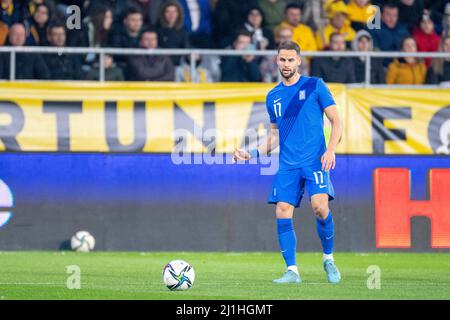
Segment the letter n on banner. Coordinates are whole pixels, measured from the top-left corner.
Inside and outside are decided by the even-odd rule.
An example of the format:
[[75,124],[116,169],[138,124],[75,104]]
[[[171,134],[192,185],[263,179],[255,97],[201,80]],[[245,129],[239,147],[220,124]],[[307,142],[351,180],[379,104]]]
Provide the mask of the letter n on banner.
[[410,170],[402,168],[377,168],[374,173],[374,184],[376,227],[376,248],[411,248],[411,228],[410,221],[412,216],[425,216],[429,218],[431,222],[431,248],[450,248],[450,169],[434,169],[430,170],[430,201],[416,201],[410,200]]

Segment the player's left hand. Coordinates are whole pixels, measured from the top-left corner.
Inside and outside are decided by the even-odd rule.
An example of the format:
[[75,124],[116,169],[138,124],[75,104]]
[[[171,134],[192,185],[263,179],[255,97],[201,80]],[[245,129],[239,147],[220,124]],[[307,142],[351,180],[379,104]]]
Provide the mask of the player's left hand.
[[327,171],[331,170],[329,169],[334,169],[335,167],[336,160],[335,159],[335,152],[331,150],[327,149],[325,153],[322,155],[321,160],[322,166],[322,170]]

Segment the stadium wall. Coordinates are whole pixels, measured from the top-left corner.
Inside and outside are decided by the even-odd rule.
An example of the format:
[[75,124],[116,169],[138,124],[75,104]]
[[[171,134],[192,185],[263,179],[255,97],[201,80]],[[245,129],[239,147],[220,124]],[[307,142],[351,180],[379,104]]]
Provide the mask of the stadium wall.
[[[246,128],[262,128],[268,124],[263,98],[270,85],[209,85],[205,86],[165,84],[67,84],[1,84],[0,97],[0,234],[0,250],[43,249],[68,249],[68,240],[77,230],[86,229],[96,236],[98,250],[194,250],[243,251],[278,250],[273,206],[265,203],[276,167],[276,157],[261,159],[259,163],[231,165],[229,152],[237,145],[250,146],[257,142],[242,138]],[[448,154],[450,126],[450,90],[352,89],[331,85],[345,123],[344,137],[339,147],[338,165],[331,175],[338,198],[331,204],[336,223],[336,250],[347,251],[405,250],[410,251],[448,251],[450,247],[450,161]],[[315,231],[315,221],[308,202],[305,198],[295,218],[300,251],[319,251],[320,243]],[[238,128],[231,136],[208,140],[203,133],[204,128],[222,130],[229,127]],[[172,151],[181,145],[185,152],[206,152],[174,158]],[[182,144],[171,132],[181,128],[187,133]]]
[[[67,247],[67,241],[76,231],[86,229],[95,235],[98,250],[209,250],[230,251],[277,250],[273,205],[266,204],[266,198],[270,191],[273,176],[259,174],[266,165],[194,164],[189,166],[173,164],[171,156],[164,154],[2,154],[0,160],[2,179],[12,193],[14,202],[8,210],[13,216],[0,230],[0,249],[57,249]],[[449,202],[450,179],[449,159],[442,156],[389,156],[339,155],[332,179],[336,192],[336,200],[331,203],[336,223],[336,249],[344,251],[373,251],[392,248],[409,248],[413,250],[434,250],[449,248],[450,221]],[[395,190],[406,190],[412,200],[430,202],[428,191],[430,172],[438,171],[437,178],[443,177],[437,187],[447,192],[447,198],[437,200],[436,208],[421,212],[407,211],[399,212],[409,226],[401,230],[397,221],[389,226],[389,218],[377,216],[375,210],[376,170],[380,168],[399,168],[403,168],[411,175],[402,183],[380,185],[379,195],[388,207],[399,202],[399,196],[388,187],[394,185]],[[320,243],[316,235],[314,217],[309,205],[309,200],[305,199],[295,218],[300,250],[315,251],[320,249]],[[439,226],[443,227],[443,234],[434,235],[432,230]],[[393,228],[399,239],[389,237],[389,228]],[[401,232],[406,234],[411,243],[402,241]],[[379,239],[384,226],[388,234]]]

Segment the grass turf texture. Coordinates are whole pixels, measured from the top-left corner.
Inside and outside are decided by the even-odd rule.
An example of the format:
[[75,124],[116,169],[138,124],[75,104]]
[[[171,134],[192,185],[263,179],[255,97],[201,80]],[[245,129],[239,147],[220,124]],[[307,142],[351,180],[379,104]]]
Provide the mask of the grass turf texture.
[[[300,253],[298,257],[300,272],[303,280],[303,284],[277,285],[271,283],[272,279],[279,277],[283,271],[284,265],[279,253],[216,253],[184,252],[147,253],[129,252],[99,252],[85,253],[63,252],[0,252],[0,299],[204,299],[378,299],[450,299],[450,253],[421,254],[417,253],[372,253],[368,254],[348,253],[335,253],[335,259],[340,269],[343,280],[339,285],[328,284],[322,267],[321,254],[315,253]],[[165,264],[174,259],[183,259],[192,264],[196,273],[195,285],[187,291],[177,292],[169,291],[162,282],[162,270]],[[81,270],[81,290],[67,290],[66,283],[70,274],[65,272],[68,265],[78,265]],[[376,264],[381,270],[381,290],[368,290],[367,285],[367,267]]]

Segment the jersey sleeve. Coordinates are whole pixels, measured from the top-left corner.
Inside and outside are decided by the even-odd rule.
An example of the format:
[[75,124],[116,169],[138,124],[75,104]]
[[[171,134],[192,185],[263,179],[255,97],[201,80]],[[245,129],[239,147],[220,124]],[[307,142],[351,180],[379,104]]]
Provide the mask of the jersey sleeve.
[[266,108],[269,115],[270,121],[270,123],[275,124],[276,122],[276,116],[274,112],[274,109],[272,105],[272,99],[270,98],[270,94],[268,94],[266,98]]
[[323,80],[324,79],[319,79],[317,84],[318,100],[322,111],[323,111],[328,107],[333,105],[337,105],[329,89]]

